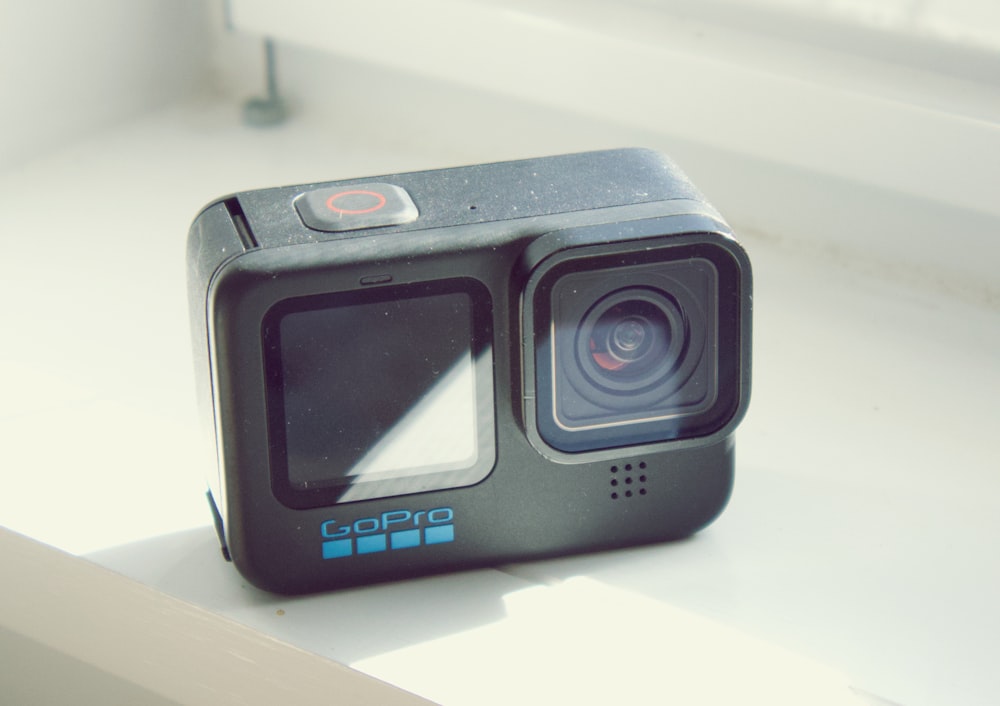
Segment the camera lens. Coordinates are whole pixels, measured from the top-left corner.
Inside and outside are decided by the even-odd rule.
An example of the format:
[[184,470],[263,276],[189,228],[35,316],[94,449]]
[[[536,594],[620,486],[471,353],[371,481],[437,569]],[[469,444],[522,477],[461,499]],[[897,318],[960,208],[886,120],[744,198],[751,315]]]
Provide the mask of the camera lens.
[[661,249],[647,248],[621,253],[569,256],[542,270],[531,292],[535,406],[538,431],[545,443],[563,452],[616,448],[638,443],[696,437],[720,426],[731,414],[740,395],[739,372],[733,363],[740,320],[734,311],[739,273],[727,254],[707,245],[679,246]]
[[671,337],[669,322],[660,311],[644,302],[628,302],[613,307],[600,316],[588,341],[591,357],[598,367],[610,374],[622,376],[634,375],[644,369],[669,348]]
[[640,348],[646,337],[646,333],[649,321],[640,317],[629,317],[616,324],[612,338],[613,350],[615,354],[623,359],[632,358],[634,353]]
[[677,303],[663,291],[645,287],[630,287],[611,292],[596,302],[581,320],[577,335],[577,364],[583,374],[582,387],[595,388],[605,394],[629,394],[660,385],[675,372],[683,355],[685,337],[685,322]]

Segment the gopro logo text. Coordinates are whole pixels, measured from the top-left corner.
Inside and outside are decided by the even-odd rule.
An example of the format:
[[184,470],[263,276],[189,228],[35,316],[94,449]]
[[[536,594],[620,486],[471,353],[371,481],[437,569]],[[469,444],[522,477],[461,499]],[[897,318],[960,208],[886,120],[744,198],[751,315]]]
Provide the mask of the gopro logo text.
[[414,511],[403,509],[387,511],[377,516],[361,518],[344,524],[332,519],[321,524],[320,531],[323,538],[322,547],[322,559],[333,559],[396,550],[415,548],[420,546],[446,543],[454,541],[454,510],[448,506],[429,510]]

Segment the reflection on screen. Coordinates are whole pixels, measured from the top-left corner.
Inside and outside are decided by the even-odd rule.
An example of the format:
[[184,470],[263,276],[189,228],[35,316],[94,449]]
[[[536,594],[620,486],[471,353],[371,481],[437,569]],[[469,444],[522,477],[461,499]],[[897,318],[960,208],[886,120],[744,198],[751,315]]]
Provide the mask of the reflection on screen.
[[280,319],[280,379],[287,481],[293,490],[343,486],[342,501],[369,493],[361,487],[373,481],[398,479],[396,493],[422,489],[414,478],[474,466],[480,450],[471,296],[461,291],[397,299],[367,301],[357,298],[333,306],[286,312]]
[[347,473],[352,476],[391,471],[397,474],[412,473],[416,469],[434,466],[464,467],[475,461],[476,445],[475,412],[473,390],[473,372],[471,357],[463,356],[450,370],[439,378],[435,386],[389,430],[382,437]]

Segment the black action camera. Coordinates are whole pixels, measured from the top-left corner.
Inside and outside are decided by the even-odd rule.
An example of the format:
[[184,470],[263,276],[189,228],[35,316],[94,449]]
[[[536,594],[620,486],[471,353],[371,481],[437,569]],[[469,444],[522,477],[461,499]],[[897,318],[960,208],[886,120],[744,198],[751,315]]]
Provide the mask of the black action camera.
[[672,162],[652,151],[617,150],[238,193],[211,204],[195,219],[188,241],[189,286],[198,380],[209,439],[218,457],[218,474],[210,477],[210,496],[224,551],[248,580],[269,592],[297,593],[684,537],[710,523],[727,503],[733,480],[733,432],[747,407],[750,383],[751,273],[748,259],[723,220]]

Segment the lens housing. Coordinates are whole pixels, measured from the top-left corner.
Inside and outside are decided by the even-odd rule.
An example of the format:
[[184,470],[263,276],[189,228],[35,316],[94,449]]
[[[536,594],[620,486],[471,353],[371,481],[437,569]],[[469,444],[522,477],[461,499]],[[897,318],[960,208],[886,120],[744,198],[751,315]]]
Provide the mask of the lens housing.
[[584,247],[578,256],[562,259],[538,273],[533,295],[535,418],[541,440],[554,449],[571,453],[706,436],[722,428],[733,417],[739,403],[739,266],[724,248],[704,243],[636,250],[632,252],[590,256]]

